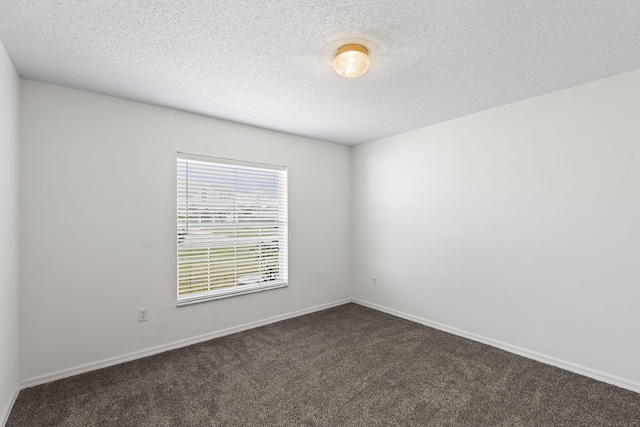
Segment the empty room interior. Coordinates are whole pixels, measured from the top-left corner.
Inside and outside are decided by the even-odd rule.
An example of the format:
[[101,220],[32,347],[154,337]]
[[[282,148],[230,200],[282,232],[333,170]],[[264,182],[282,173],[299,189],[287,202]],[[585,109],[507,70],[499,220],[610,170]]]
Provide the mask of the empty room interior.
[[0,1],[0,426],[394,425],[640,425],[640,1],[552,1],[283,1],[273,2],[195,1],[89,2]]

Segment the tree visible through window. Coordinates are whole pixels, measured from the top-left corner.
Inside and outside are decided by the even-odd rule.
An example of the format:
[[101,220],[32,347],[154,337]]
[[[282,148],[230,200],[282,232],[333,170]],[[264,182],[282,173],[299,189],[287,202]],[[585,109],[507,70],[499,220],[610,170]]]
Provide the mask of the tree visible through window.
[[177,161],[177,297],[179,305],[279,287],[287,286],[287,176],[286,167],[179,154]]

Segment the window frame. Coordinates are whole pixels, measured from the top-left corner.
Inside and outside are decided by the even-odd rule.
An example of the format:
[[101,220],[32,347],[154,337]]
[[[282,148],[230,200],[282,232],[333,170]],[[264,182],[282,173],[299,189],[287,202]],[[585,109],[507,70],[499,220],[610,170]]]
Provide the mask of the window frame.
[[[181,306],[286,287],[288,283],[288,177],[286,166],[191,154],[178,152],[176,156],[176,288],[177,306]],[[276,177],[277,208],[277,220],[268,222],[268,226],[262,221],[242,220],[240,216],[241,209],[236,202],[238,195],[243,196],[247,193],[240,193],[237,186],[240,181],[247,186],[247,181],[236,180],[232,182],[236,185],[234,192],[227,193],[233,195],[232,219],[228,221],[202,220],[202,216],[188,216],[192,206],[202,206],[189,199],[189,181],[186,166],[190,164],[208,165],[212,172],[206,179],[216,179],[216,174],[222,171],[236,171],[236,176],[243,173],[250,174],[252,170],[257,174],[268,174],[273,173]],[[207,251],[207,270],[211,272],[213,263],[235,258],[234,283],[218,289],[211,289],[212,280],[209,276],[208,283],[209,290],[185,294],[181,284],[180,268],[192,255],[181,257],[180,252],[186,248],[193,250],[192,244],[180,246],[189,234],[189,227],[194,221],[206,223],[213,234],[217,234],[212,230],[230,230],[236,233],[234,246],[225,245],[219,246],[214,245],[215,237],[207,238],[208,246],[198,247],[194,249]],[[277,229],[277,240],[269,242],[267,246],[275,247],[272,243],[277,241],[277,256],[271,255],[270,262],[277,258],[277,276],[275,280],[245,284],[239,283],[239,275],[249,276],[243,271],[238,269],[237,260],[238,247],[243,247],[242,240],[237,236],[251,227],[265,227],[273,232]],[[223,256],[211,261],[211,251],[234,247],[235,257]],[[257,193],[264,188],[258,184],[250,188]],[[208,207],[208,196],[200,197]],[[261,256],[263,249],[261,241],[258,251]],[[223,204],[220,193],[217,198],[219,204]],[[185,177],[182,185],[180,178],[182,172]],[[259,210],[257,216],[264,215],[263,211]],[[181,196],[181,188],[184,188],[185,194]],[[265,242],[275,237],[265,237]],[[181,172],[181,162],[185,165]],[[181,213],[184,218],[181,222]]]

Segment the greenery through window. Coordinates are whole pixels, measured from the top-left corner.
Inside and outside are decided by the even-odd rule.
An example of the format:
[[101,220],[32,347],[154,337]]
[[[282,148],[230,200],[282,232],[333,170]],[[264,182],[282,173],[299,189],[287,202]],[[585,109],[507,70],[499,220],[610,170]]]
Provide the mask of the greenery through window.
[[287,174],[286,167],[182,154],[177,155],[177,296],[179,305],[287,286]]

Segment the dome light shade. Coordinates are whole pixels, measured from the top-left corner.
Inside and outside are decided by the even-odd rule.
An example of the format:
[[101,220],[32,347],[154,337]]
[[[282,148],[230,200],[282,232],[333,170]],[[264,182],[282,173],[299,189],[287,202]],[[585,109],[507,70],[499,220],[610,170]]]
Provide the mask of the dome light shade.
[[369,67],[370,63],[367,47],[355,44],[349,44],[341,47],[336,51],[334,62],[334,68],[337,74],[345,78],[355,78],[364,74]]

